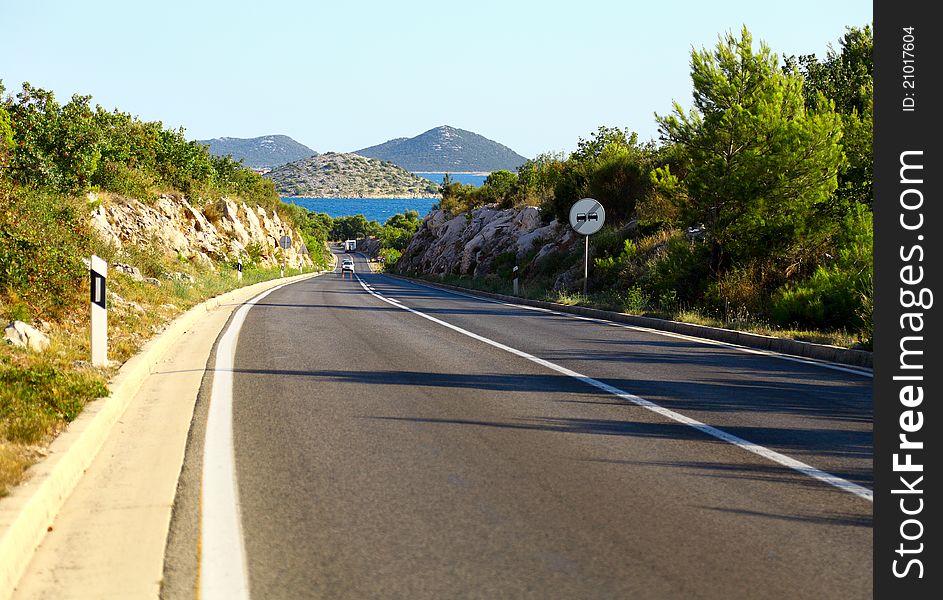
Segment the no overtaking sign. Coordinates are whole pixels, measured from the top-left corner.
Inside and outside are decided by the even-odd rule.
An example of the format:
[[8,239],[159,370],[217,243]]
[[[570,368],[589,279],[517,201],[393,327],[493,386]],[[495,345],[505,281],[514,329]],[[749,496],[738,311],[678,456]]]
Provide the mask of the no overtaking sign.
[[584,296],[587,291],[589,255],[589,236],[602,228],[605,220],[605,211],[602,205],[597,200],[590,198],[583,198],[574,203],[569,212],[569,223],[576,232],[584,236],[585,243],[584,256],[584,269],[583,290]]
[[575,203],[571,208],[569,214],[569,221],[574,230],[581,235],[587,236],[598,232],[603,226],[605,219],[605,211],[603,207],[597,200],[590,198],[583,198]]

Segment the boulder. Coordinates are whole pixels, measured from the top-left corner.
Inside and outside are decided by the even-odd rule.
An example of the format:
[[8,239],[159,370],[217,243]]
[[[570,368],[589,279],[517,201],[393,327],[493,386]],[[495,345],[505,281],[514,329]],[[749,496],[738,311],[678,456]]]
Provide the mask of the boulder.
[[141,281],[144,279],[139,269],[130,265],[123,263],[112,263],[112,269],[116,271],[127,275],[134,281]]
[[15,346],[28,348],[33,351],[40,352],[44,351],[50,345],[50,338],[46,335],[37,329],[24,322],[16,320],[10,323],[4,330],[4,339],[9,343]]

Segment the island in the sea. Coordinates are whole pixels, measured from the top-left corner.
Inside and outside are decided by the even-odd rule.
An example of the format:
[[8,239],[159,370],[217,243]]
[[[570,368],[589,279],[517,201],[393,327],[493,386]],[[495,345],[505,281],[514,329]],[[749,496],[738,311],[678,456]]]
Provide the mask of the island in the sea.
[[327,152],[285,164],[265,173],[264,177],[273,181],[280,196],[328,198],[405,198],[436,197],[439,192],[439,184],[414,174],[387,161],[346,153]]

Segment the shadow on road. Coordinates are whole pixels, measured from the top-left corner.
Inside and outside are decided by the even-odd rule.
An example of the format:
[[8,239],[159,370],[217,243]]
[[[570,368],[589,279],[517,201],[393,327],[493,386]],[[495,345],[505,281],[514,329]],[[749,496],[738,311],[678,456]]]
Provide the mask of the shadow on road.
[[[712,384],[671,381],[656,382],[624,379],[606,379],[606,383],[719,427],[724,431],[749,441],[790,454],[801,460],[822,456],[867,463],[867,467],[832,473],[865,486],[871,482],[872,435],[870,430],[857,425],[858,415],[829,414],[829,407],[802,399],[811,392],[804,383],[780,384],[768,389],[758,382]],[[547,402],[580,403],[634,407],[630,402],[619,400],[568,376],[553,374],[452,373],[408,371],[304,370],[276,369],[236,369],[237,376],[301,377],[310,379],[311,383],[352,384],[362,391],[362,386],[398,386],[422,388],[465,389],[511,393],[539,393]],[[686,425],[672,422],[654,423],[634,420],[562,419],[537,417],[506,422],[477,420],[408,418],[375,416],[370,418],[468,426],[537,430],[575,434],[611,435],[706,441],[715,439]],[[731,424],[717,424],[709,413],[730,413],[765,411],[802,417],[811,414],[830,418],[827,427],[809,426],[813,421],[786,426],[746,426]]]

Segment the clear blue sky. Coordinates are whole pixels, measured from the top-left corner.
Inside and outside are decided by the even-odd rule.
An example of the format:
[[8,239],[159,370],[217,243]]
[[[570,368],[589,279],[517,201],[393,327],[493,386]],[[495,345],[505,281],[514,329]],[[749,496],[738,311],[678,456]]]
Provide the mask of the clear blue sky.
[[270,0],[263,2],[200,0],[150,2],[49,0],[30,2],[0,0],[4,24],[0,42],[0,79],[11,94],[25,81],[53,91],[63,103],[74,93],[92,94],[93,102],[175,127],[184,126],[190,139],[286,134],[318,151],[350,151],[398,137],[410,137],[442,124],[475,131],[530,157],[545,151],[570,150],[599,125],[628,127],[647,139],[658,136],[653,113],[668,114],[673,99],[690,107],[690,49],[715,46],[718,34],[744,26],[781,56],[814,53],[822,57],[849,27],[872,23],[872,2],[859,0],[719,1],[715,2],[555,0],[449,2],[412,0],[344,2]]

